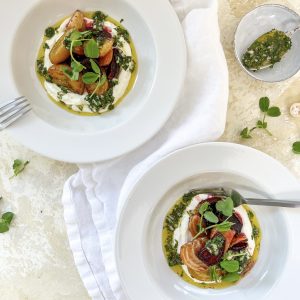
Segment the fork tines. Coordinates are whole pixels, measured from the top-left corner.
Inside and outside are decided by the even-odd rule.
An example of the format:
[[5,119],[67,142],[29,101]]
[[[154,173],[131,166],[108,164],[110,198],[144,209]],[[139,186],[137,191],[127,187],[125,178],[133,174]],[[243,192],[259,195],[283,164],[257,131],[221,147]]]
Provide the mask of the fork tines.
[[27,99],[23,96],[22,96],[10,101],[6,102],[1,105],[0,106],[0,129],[4,129],[5,128],[14,122],[22,116],[31,110],[31,108],[29,103]]

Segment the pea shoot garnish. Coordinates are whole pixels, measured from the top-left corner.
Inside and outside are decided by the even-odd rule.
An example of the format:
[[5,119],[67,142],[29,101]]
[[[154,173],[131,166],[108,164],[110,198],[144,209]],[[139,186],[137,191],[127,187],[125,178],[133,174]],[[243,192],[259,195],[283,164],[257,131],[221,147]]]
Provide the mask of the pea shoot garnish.
[[82,77],[84,83],[89,84],[96,83],[94,82],[98,81],[97,85],[94,91],[91,96],[92,97],[95,93],[99,87],[103,85],[107,79],[106,75],[104,73],[103,76],[99,67],[94,61],[95,60],[90,59],[91,66],[94,72],[88,72],[83,75],[83,79]]
[[21,172],[23,172],[25,168],[29,163],[29,161],[24,161],[19,159],[15,159],[17,160],[14,160],[13,165],[13,170],[14,174],[11,178],[18,176]]
[[300,154],[300,141],[296,141],[298,142],[293,143],[292,148],[293,152],[296,154]]
[[[0,219],[0,233],[4,233],[8,231],[9,231],[10,225],[14,217],[14,213],[10,212],[6,212],[4,213],[3,213]],[[3,199],[1,195],[0,200],[2,200]]]
[[257,129],[261,129],[265,131],[268,135],[272,136],[272,134],[268,129],[268,124],[266,121],[266,117],[279,117],[281,114],[280,108],[275,106],[270,107],[270,101],[268,97],[261,97],[259,101],[259,107],[263,115],[262,119],[258,120],[255,127],[253,127],[250,129],[246,126],[240,133],[241,138],[245,139],[249,139],[252,138],[252,132]]

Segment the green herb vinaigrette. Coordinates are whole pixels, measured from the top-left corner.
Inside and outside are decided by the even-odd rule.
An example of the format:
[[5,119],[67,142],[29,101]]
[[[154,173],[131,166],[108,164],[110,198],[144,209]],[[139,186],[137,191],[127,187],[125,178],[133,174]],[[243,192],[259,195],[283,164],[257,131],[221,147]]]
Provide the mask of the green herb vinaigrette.
[[243,56],[242,61],[243,64],[247,69],[255,71],[259,70],[263,68],[273,68],[274,64],[280,62],[283,56],[291,49],[292,43],[291,38],[281,31],[274,29],[262,35],[252,43]]
[[[124,93],[117,101],[113,106],[116,107],[129,93],[133,87],[135,83],[137,77],[138,67],[138,63],[136,50],[133,42],[130,36],[128,36],[130,46],[132,54],[132,58],[135,63],[135,67],[132,73],[131,72],[131,77],[127,87]],[[47,93],[49,98],[57,105],[63,109],[74,114],[82,116],[99,116],[99,113],[89,112],[81,112],[75,111],[68,106],[68,105],[61,101],[57,101]],[[45,50],[48,46],[47,43],[48,37],[44,36],[43,41],[39,49],[37,59],[37,63],[39,60],[43,60],[45,54]],[[43,87],[46,80],[44,76],[40,74],[39,69],[46,75],[47,71],[42,69],[43,66],[36,64],[36,72],[37,76]],[[111,17],[107,16],[105,20],[110,22],[122,29],[125,30],[122,24]],[[71,16],[63,18],[52,26],[46,29],[48,34],[50,28],[59,28],[64,21]],[[84,12],[85,17],[92,19],[94,12]],[[59,97],[67,93],[63,88],[59,96]]]
[[[186,209],[191,202],[193,197],[200,193],[191,191],[180,198],[168,212],[165,219],[162,234],[162,239],[163,251],[169,265],[172,270],[185,281],[195,286],[202,288],[207,288],[220,289],[228,287],[233,285],[238,282],[225,282],[225,281],[214,283],[199,283],[192,280],[185,272],[182,267],[182,263],[179,254],[177,253],[177,249],[178,243],[173,238],[174,231],[179,227],[182,217]],[[255,241],[255,247],[254,252],[249,261],[249,266],[254,264],[257,260],[259,253],[260,246],[261,242],[261,231],[260,226],[258,220],[252,210],[246,205],[242,205],[247,212],[253,231],[252,233]],[[227,275],[233,274],[232,272]]]

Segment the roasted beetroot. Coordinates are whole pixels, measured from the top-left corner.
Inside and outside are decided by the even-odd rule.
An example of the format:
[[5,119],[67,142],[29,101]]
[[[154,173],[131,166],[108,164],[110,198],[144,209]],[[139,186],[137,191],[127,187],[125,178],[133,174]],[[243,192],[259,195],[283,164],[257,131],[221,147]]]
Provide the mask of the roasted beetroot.
[[248,244],[248,242],[242,242],[237,244],[236,244],[231,247],[230,249],[234,251],[239,251],[247,248]]
[[225,239],[223,235],[219,233],[217,233],[214,237],[214,238],[206,242],[206,246],[202,248],[198,254],[199,259],[204,262],[207,266],[210,266],[218,264],[221,260],[224,253],[225,245]]
[[111,80],[119,76],[120,68],[116,61],[117,56],[119,55],[119,51],[116,49],[114,49],[113,52],[113,56],[112,61],[108,69],[108,79]]
[[241,216],[236,212],[234,212],[234,214],[227,220],[230,222],[234,223],[234,225],[232,225],[231,229],[235,231],[237,233],[235,234],[240,234],[243,226],[243,224]]

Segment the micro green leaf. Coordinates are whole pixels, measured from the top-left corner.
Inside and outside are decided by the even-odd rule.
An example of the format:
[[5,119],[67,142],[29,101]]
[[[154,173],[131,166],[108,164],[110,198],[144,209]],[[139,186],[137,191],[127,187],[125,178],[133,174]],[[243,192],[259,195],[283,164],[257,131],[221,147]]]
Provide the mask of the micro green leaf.
[[267,112],[267,115],[271,117],[277,117],[281,115],[281,111],[280,111],[279,107],[277,107],[273,106],[275,107],[270,107]]
[[71,80],[76,81],[79,79],[79,72],[77,72],[72,69],[70,69],[67,67],[62,66],[62,70],[64,74],[68,76]]
[[239,269],[239,262],[235,260],[223,260],[222,262],[221,260],[220,266],[226,271],[230,273],[233,273],[238,271]]
[[86,84],[90,84],[94,83],[99,79],[99,75],[95,73],[91,72],[86,72],[88,73],[85,73],[82,77],[83,82]]
[[247,127],[245,128],[241,131],[240,136],[245,139],[249,139],[253,137],[250,135],[250,131],[248,127]]
[[2,220],[4,220],[9,226],[14,216],[14,213],[10,212],[7,212],[2,215]]
[[95,73],[100,75],[101,73],[101,71],[97,63],[92,59],[90,59],[91,66],[93,70]]
[[13,167],[14,175],[12,177],[18,176],[25,168],[29,163],[29,161],[23,161],[19,159],[15,159],[17,160],[14,160]]
[[266,129],[267,127],[267,122],[265,122],[260,120],[256,122],[258,123],[256,124],[257,128],[259,128]]
[[245,139],[248,139],[252,137],[251,134],[255,129],[263,129],[268,135],[272,136],[272,133],[267,129],[268,125],[268,124],[265,120],[267,116],[273,117],[277,117],[281,115],[281,113],[280,108],[275,106],[271,107],[270,106],[270,101],[268,97],[261,97],[259,101],[259,105],[260,109],[263,113],[263,117],[262,120],[258,120],[256,124],[256,126],[249,130],[248,127],[244,128],[240,133],[240,136]]
[[204,202],[199,208],[199,212],[202,216],[206,210],[207,212],[207,210],[209,206],[209,202]]
[[5,220],[1,219],[0,220],[0,233],[3,233],[9,231],[9,226],[6,222]]
[[298,141],[294,143],[293,144],[292,148],[294,153],[296,154],[300,154],[300,141]]
[[84,51],[85,55],[90,58],[98,58],[99,56],[99,47],[97,43],[94,39],[90,39],[86,44],[85,42]]
[[218,218],[214,213],[210,211],[206,211],[204,214],[204,218],[211,223],[218,223],[219,219]]
[[71,41],[75,41],[81,38],[81,33],[79,31],[75,30],[70,34],[69,38]]
[[226,199],[218,201],[216,204],[216,209],[224,215],[228,217],[230,217],[232,215],[233,211],[234,203],[233,205],[233,200],[229,197],[226,198]]
[[270,101],[268,97],[262,97],[261,99],[260,97],[259,104],[260,110],[263,112],[267,112],[269,108],[270,104]]
[[74,40],[76,41],[72,41],[72,49],[75,47],[81,46],[82,44],[82,42],[80,41]]
[[238,273],[229,273],[225,275],[222,279],[222,281],[227,282],[234,282],[238,281],[241,277]]
[[80,63],[76,61],[72,61],[71,63],[71,67],[73,71],[73,72],[77,72],[80,73],[84,68],[84,66]]
[[217,226],[215,226],[218,231],[221,232],[225,232],[229,231],[234,223],[232,222],[225,221],[221,223],[216,225]]

